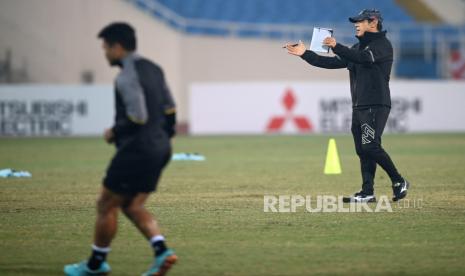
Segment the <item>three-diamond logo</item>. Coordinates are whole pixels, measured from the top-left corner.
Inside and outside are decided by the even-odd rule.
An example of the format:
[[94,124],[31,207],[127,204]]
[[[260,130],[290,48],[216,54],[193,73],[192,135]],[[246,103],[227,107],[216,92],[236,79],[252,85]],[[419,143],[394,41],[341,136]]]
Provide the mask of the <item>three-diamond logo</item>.
[[273,116],[269,121],[266,128],[267,132],[279,132],[283,127],[286,121],[290,121],[294,123],[300,133],[310,132],[313,130],[313,126],[310,120],[306,116],[298,115],[294,115],[293,111],[297,103],[297,99],[296,97],[291,89],[287,89],[282,99],[282,104],[285,109],[285,114],[280,116]]

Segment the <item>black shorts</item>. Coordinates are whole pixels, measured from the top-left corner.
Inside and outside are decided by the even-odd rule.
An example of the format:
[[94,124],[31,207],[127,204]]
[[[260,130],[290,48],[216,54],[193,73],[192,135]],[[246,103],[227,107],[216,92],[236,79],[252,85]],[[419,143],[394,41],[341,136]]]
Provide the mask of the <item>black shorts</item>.
[[149,193],[155,191],[163,169],[167,165],[171,158],[171,149],[167,149],[158,152],[149,154],[137,152],[117,152],[110,164],[107,170],[106,175],[103,181],[104,186],[113,192],[122,195],[133,196],[139,193]]

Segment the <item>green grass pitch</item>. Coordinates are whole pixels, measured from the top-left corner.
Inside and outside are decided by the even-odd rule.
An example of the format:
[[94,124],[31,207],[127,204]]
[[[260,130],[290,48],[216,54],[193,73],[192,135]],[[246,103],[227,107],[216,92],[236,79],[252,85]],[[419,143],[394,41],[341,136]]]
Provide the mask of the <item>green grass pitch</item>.
[[[175,139],[174,152],[200,152],[208,158],[206,162],[171,162],[162,179],[158,190],[147,206],[158,218],[169,245],[175,249],[180,259],[170,275],[332,275],[339,274],[362,275],[457,275],[465,273],[465,134],[423,134],[419,135],[385,135],[384,145],[403,175],[413,183],[408,198],[422,200],[422,208],[395,208],[392,213],[309,213],[302,210],[295,213],[263,213],[263,195],[342,195],[356,192],[360,187],[359,164],[351,136],[335,136],[344,173],[328,177],[323,172],[328,136],[184,137]],[[89,255],[95,216],[95,202],[104,170],[115,149],[96,138],[42,139],[0,139],[0,166],[28,170],[33,173],[33,179],[0,179],[0,275],[62,275],[63,265],[82,260]],[[124,216],[120,216],[118,233],[109,256],[114,275],[139,275],[150,265],[152,252],[148,244]],[[390,182],[383,170],[378,168],[375,190],[377,195],[391,195]]]

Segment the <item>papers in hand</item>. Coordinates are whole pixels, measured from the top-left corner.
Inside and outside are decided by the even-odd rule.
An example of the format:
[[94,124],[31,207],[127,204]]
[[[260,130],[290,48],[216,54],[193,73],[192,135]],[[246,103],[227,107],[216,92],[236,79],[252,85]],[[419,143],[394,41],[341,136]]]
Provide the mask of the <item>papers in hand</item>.
[[328,37],[332,37],[333,35],[333,31],[332,29],[316,27],[313,30],[312,40],[311,41],[310,50],[316,52],[321,52],[328,53],[329,51],[329,47],[323,45],[323,40]]

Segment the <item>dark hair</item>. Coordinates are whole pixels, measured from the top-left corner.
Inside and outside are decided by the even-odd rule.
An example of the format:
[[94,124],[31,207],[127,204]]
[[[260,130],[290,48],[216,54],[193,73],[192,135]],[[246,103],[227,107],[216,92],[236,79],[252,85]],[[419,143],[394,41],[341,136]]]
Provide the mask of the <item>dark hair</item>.
[[[378,18],[377,29],[378,31],[382,31],[382,29],[383,27],[381,22]],[[370,24],[373,20],[374,19],[368,19],[368,21]]]
[[103,28],[98,34],[98,38],[101,38],[107,43],[111,46],[117,43],[121,45],[125,50],[130,51],[134,51],[136,48],[136,41],[135,30],[129,24],[122,22],[115,22]]

